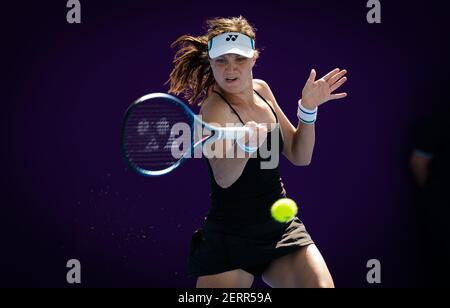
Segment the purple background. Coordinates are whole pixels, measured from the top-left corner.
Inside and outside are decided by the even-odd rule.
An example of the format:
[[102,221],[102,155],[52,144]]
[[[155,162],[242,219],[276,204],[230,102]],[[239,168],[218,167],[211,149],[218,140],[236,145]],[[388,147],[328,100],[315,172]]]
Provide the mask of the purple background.
[[[448,68],[447,49],[443,42],[447,38],[444,11],[437,3],[432,7],[394,4],[382,0],[382,24],[367,24],[365,1],[329,1],[136,1],[82,1],[82,24],[67,24],[65,1],[23,3],[2,7],[3,51],[6,100],[2,102],[2,221],[1,286],[65,286],[66,261],[74,257],[82,263],[82,286],[193,287],[196,280],[186,277],[185,267],[190,237],[208,211],[209,181],[204,160],[190,160],[181,168],[164,177],[152,178],[141,177],[126,168],[119,151],[120,125],[123,112],[134,99],[151,92],[165,92],[174,53],[168,45],[182,34],[202,35],[205,20],[210,17],[243,15],[258,29],[256,43],[262,52],[253,76],[268,82],[285,114],[296,124],[296,104],[311,67],[321,76],[336,67],[347,69],[349,80],[342,89],[350,94],[346,99],[328,102],[320,109],[313,163],[307,167],[294,167],[283,156],[280,167],[288,195],[299,202],[299,215],[321,251],[338,287],[371,287],[366,281],[366,262],[374,257],[382,262],[382,287],[419,286],[419,227],[414,198],[414,185],[407,165],[412,143],[412,128],[430,103],[427,90]],[[265,286],[258,278],[254,286]]]

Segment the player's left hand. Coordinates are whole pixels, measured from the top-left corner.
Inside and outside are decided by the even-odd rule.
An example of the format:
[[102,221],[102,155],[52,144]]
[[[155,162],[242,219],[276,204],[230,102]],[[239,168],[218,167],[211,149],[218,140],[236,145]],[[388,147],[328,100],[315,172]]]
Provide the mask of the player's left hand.
[[339,99],[346,97],[348,93],[341,93],[333,94],[333,92],[339,88],[347,81],[347,77],[343,77],[347,72],[345,69],[343,70],[336,68],[321,78],[315,81],[316,75],[316,71],[312,69],[309,77],[302,91],[302,104],[305,108],[312,109],[330,100]]

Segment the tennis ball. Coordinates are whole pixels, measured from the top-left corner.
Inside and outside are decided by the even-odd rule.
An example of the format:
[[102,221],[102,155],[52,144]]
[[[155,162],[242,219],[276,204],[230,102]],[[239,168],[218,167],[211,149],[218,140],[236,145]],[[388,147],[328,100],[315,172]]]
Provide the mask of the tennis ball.
[[283,223],[288,221],[294,217],[297,213],[298,209],[296,204],[294,200],[287,198],[283,198],[278,200],[272,205],[271,210],[272,217],[277,221]]

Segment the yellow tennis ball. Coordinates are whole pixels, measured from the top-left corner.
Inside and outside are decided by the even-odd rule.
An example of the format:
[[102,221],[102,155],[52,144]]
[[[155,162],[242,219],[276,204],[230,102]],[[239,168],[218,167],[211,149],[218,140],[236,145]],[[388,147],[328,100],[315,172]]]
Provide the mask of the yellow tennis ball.
[[288,221],[294,217],[297,213],[298,212],[298,208],[294,200],[287,198],[283,198],[278,200],[272,205],[271,210],[272,217],[277,221],[283,223]]

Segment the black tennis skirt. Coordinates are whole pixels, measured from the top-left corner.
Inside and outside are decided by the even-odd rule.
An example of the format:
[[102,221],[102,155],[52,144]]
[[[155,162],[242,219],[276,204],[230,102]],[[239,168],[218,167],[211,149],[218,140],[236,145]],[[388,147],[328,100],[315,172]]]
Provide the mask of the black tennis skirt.
[[187,266],[188,270],[188,276],[193,277],[217,274],[236,269],[242,269],[256,276],[261,276],[273,260],[295,251],[300,247],[306,246],[314,243],[301,220],[296,217],[285,224],[271,220],[265,223],[253,225],[230,225],[214,222],[206,218],[203,226],[195,231],[190,242],[190,249]]

